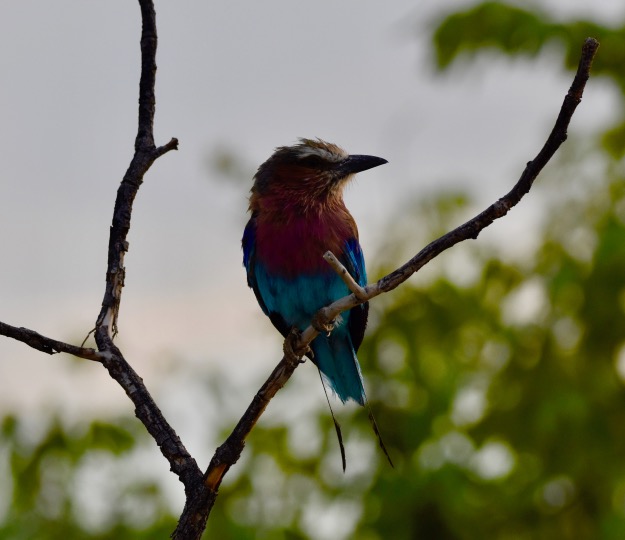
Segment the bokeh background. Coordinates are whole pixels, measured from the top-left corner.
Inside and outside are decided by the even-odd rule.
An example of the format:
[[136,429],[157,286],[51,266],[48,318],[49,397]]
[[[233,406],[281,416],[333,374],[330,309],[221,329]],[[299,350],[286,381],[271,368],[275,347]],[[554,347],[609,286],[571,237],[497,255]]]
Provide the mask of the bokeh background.
[[[281,340],[255,304],[241,265],[240,240],[252,174],[274,149],[301,136],[326,138],[353,152],[385,156],[390,164],[360,175],[345,197],[359,224],[371,279],[378,279],[428,243],[508,191],[547,137],[570,82],[583,39],[591,34],[602,42],[592,78],[571,126],[569,140],[520,206],[473,241],[442,255],[400,289],[373,302],[370,327],[360,354],[370,402],[397,467],[392,471],[376,447],[364,410],[334,403],[346,440],[348,467],[345,475],[316,370],[304,364],[271,404],[251,436],[241,461],[226,476],[206,536],[222,538],[622,539],[625,535],[625,196],[622,159],[625,152],[625,6],[620,1],[546,0],[524,3],[326,1],[307,3],[272,0],[264,2],[156,2],[159,36],[156,127],[157,145],[178,136],[181,150],[162,157],[149,172],[135,202],[118,343],[203,469],[280,356]],[[103,292],[108,232],[116,189],[133,152],[139,67],[140,10],[134,2],[0,1],[0,240],[0,320],[79,344],[94,324]],[[183,505],[183,490],[137,419],[127,398],[99,365],[62,356],[49,357],[7,339],[0,339],[0,538],[167,538]]]

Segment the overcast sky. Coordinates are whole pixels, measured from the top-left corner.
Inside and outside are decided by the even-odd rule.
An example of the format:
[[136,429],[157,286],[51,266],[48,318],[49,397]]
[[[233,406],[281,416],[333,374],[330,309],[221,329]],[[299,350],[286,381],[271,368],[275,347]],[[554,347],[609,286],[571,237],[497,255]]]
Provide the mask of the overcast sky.
[[[172,358],[191,369],[212,362],[232,367],[233,372],[264,378],[280,355],[280,339],[261,313],[246,283],[241,261],[240,241],[250,185],[219,176],[207,167],[207,157],[222,147],[239,155],[251,172],[279,145],[291,144],[300,136],[324,138],[354,152],[386,157],[389,164],[362,174],[348,191],[347,202],[359,223],[365,253],[371,255],[383,242],[380,226],[396,218],[397,204],[411,197],[425,196],[441,186],[468,189],[485,203],[503,195],[543,144],[571,80],[556,49],[533,59],[511,61],[491,55],[440,76],[433,71],[429,41],[433,17],[468,2],[348,0],[225,2],[187,0],[183,2],[156,2],[159,37],[155,133],[158,145],[178,136],[181,149],[158,160],[148,174],[135,202],[118,340],[128,358],[158,395],[162,366]],[[103,294],[108,233],[116,190],[132,155],[136,129],[140,24],[138,4],[132,1],[0,0],[0,243],[0,320],[78,344],[93,326]],[[43,405],[80,412],[109,407],[130,413],[130,404],[100,366],[86,365],[59,377],[60,357],[49,357],[10,340],[0,338],[0,407],[5,410]],[[612,90],[601,80],[593,80],[570,130],[579,134],[606,121],[615,102]],[[602,20],[623,16],[622,1],[568,1],[552,2],[550,9],[562,16],[593,13]],[[530,202],[506,218],[508,230],[522,231]]]

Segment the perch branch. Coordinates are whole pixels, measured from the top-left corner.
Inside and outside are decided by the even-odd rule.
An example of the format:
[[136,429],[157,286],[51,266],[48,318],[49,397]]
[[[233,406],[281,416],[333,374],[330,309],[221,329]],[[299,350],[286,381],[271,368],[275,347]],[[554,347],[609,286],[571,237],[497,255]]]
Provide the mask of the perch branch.
[[[545,144],[534,160],[530,161],[512,190],[477,216],[429,244],[401,267],[364,288],[364,295],[360,290],[338,300],[319,311],[317,317],[329,323],[341,313],[381,294],[393,290],[435,257],[461,241],[477,238],[480,232],[495,220],[506,215],[530,189],[537,176],[567,137],[567,129],[573,114],[581,99],[599,43],[594,38],[588,38],[584,43],[577,72],[564,101],[554,127]],[[175,539],[199,539],[216,498],[218,489],[223,477],[240,456],[245,444],[245,439],[265,409],[269,401],[285,383],[299,364],[284,357],[256,395],[229,437],[216,451],[204,476],[204,489],[195,501],[188,501],[173,537]],[[311,324],[301,335],[297,349],[304,350],[318,334]],[[343,276],[341,268],[333,266]]]

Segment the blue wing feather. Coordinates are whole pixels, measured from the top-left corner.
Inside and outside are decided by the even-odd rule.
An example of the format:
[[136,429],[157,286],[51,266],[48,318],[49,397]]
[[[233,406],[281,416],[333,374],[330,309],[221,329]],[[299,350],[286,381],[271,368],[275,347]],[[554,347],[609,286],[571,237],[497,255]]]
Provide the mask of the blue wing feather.
[[364,287],[367,283],[367,278],[364,258],[361,247],[357,239],[352,238],[346,242],[342,259],[342,262],[347,269],[358,284]]
[[245,228],[242,240],[243,256],[243,263],[246,269],[248,285],[253,288],[253,279],[252,262],[254,258],[256,235],[256,218],[253,216],[248,222]]
[[[341,261],[357,283],[363,287],[367,285],[367,276],[363,253],[360,244],[356,238],[352,238],[346,242],[346,246]],[[363,340],[368,317],[369,306],[368,301],[351,309],[348,324],[351,340],[355,351],[357,352]]]

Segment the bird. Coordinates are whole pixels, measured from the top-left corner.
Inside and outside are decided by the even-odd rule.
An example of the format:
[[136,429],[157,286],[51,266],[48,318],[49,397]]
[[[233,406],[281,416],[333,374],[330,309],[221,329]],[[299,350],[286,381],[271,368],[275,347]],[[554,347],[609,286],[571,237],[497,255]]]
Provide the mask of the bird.
[[[344,281],[323,258],[324,253],[331,251],[345,267],[361,288],[367,285],[367,275],[356,223],[343,201],[344,188],[356,174],[387,163],[386,159],[368,155],[351,155],[338,146],[320,139],[301,138],[295,145],[277,147],[274,152],[258,169],[253,179],[248,210],[251,214],[242,237],[243,261],[249,286],[253,291],[262,310],[279,332],[286,338],[292,331],[300,332],[308,327],[319,309],[351,293]],[[343,403],[352,400],[361,405],[365,405],[366,397],[361,370],[356,354],[364,338],[369,306],[366,302],[352,308],[337,318],[330,333],[320,333],[311,343],[309,356],[320,371],[323,380]],[[382,445],[373,416],[368,414]],[[335,421],[340,444],[340,429]]]

